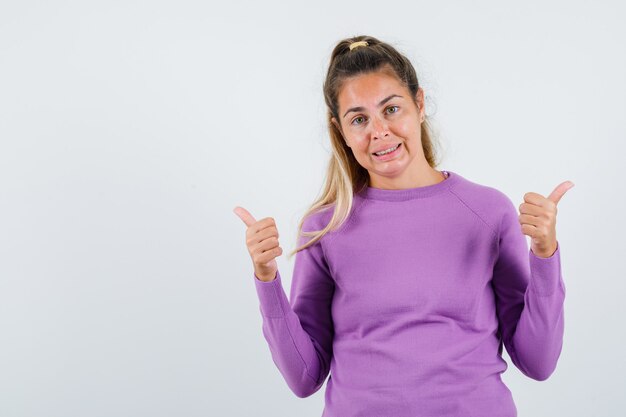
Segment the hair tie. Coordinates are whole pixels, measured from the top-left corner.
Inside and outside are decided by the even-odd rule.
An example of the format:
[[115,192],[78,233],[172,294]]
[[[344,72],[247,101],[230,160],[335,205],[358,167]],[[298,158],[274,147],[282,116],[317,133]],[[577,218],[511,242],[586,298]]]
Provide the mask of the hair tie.
[[367,46],[369,45],[367,41],[358,41],[350,44],[349,47],[351,51],[356,48],[360,46]]

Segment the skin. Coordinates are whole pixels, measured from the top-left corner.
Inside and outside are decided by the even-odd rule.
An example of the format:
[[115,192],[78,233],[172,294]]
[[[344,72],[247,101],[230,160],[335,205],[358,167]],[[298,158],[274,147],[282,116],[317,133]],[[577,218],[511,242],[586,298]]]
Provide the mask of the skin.
[[[424,156],[421,141],[421,124],[424,119],[424,91],[420,88],[416,95],[417,106],[411,99],[409,90],[390,72],[383,70],[352,77],[345,81],[338,95],[339,120],[333,117],[331,121],[340,131],[347,146],[351,148],[355,158],[369,173],[369,185],[376,188],[387,189],[402,189],[420,187],[435,184],[445,180],[442,173],[429,165]],[[570,180],[557,185],[548,197],[530,191],[524,195],[524,203],[520,204],[518,218],[522,233],[531,238],[531,250],[536,256],[546,258],[552,256],[557,249],[556,228],[557,204],[567,190],[575,186]],[[401,142],[400,152],[392,159],[385,161],[378,160],[372,153],[377,150],[386,149]],[[394,97],[379,106],[381,101],[394,94],[402,97]],[[362,107],[358,111],[345,112],[355,107]]]
[[[416,95],[417,106],[412,100],[410,91],[394,76],[384,71],[353,76],[344,83],[338,95],[339,113],[340,121],[333,117],[332,122],[340,131],[347,146],[351,148],[355,158],[369,173],[371,187],[386,189],[400,189],[420,187],[439,183],[445,179],[442,173],[429,165],[424,155],[421,140],[421,124],[424,119],[424,89],[419,89]],[[392,159],[385,161],[378,160],[372,153],[377,150],[386,149],[398,143],[402,144],[397,155]],[[379,107],[381,100],[393,94],[401,97],[394,97]],[[364,108],[355,112],[344,113],[355,106]]]
[[[332,117],[332,122],[342,134],[344,141],[351,149],[358,163],[369,172],[371,187],[385,189],[404,189],[432,185],[445,180],[443,174],[429,165],[424,156],[421,141],[421,124],[424,119],[424,91],[420,88],[415,95],[417,104],[411,99],[409,90],[392,74],[383,71],[351,77],[344,83],[338,97],[340,121]],[[550,258],[557,249],[556,228],[557,205],[564,193],[575,185],[570,180],[558,185],[548,197],[532,192],[524,194],[524,202],[519,207],[519,222],[522,233],[531,237],[531,250],[537,257]],[[236,206],[233,211],[246,225],[246,243],[253,262],[256,278],[266,282],[276,279],[277,264],[275,258],[283,253],[278,240],[279,235],[274,218],[270,217],[257,220],[244,207]],[[382,162],[374,157],[373,152],[386,148],[401,142],[400,152],[392,159]],[[380,106],[382,100],[394,94],[401,97],[393,97]],[[358,111],[346,113],[352,107],[362,107]]]
[[279,243],[279,234],[274,217],[267,217],[259,220],[255,219],[249,211],[242,207],[237,206],[232,210],[243,222],[246,226],[246,244],[253,264],[254,272],[256,279],[266,282],[276,279],[278,266],[275,258],[282,255],[283,251]]
[[546,258],[551,257],[557,249],[556,224],[557,205],[564,194],[575,185],[570,181],[565,181],[560,184],[546,197],[534,192],[529,192],[524,195],[524,202],[519,207],[519,214],[518,219],[520,223],[522,233],[531,237],[531,249],[534,254],[539,257]]

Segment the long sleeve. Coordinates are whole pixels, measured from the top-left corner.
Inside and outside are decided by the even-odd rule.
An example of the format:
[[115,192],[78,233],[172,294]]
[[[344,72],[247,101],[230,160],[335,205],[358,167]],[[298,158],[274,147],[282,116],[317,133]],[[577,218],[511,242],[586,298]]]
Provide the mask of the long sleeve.
[[[279,271],[274,281],[264,282],[254,275],[255,284],[260,303],[260,310],[263,321],[262,330],[271,352],[272,358],[290,388],[296,396],[303,398],[311,395],[320,389],[329,373],[332,353],[333,325],[331,314],[331,304],[334,291],[334,282],[324,256],[320,241],[296,254],[289,301],[286,296]],[[298,245],[304,244],[307,238],[299,236]],[[302,230],[306,230],[310,222],[305,221]]]
[[549,258],[542,258],[535,255],[528,247],[525,235],[522,233],[516,209],[511,200],[507,198],[508,204],[503,215],[499,231],[498,257],[493,272],[493,285],[496,297],[497,314],[503,343],[516,367],[530,378],[541,381],[546,379],[554,372],[562,348],[564,329],[564,310],[565,288],[561,272],[560,245],[558,241],[556,250]]

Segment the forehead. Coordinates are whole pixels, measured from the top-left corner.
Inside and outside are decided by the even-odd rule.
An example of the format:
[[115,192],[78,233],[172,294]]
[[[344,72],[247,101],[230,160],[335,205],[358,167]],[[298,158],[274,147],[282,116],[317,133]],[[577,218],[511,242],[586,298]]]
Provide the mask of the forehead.
[[354,105],[365,106],[375,105],[381,99],[392,93],[403,95],[407,93],[405,86],[393,75],[383,71],[373,72],[374,73],[361,74],[349,78],[344,81],[339,92],[338,99],[340,108],[350,107]]

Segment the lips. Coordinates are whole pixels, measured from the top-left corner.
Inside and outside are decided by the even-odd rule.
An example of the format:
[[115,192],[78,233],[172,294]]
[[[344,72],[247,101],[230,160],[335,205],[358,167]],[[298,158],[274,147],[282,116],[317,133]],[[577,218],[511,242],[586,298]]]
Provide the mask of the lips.
[[392,148],[396,146],[402,145],[400,144],[396,144],[394,145],[388,146],[385,148],[379,149],[373,152],[372,154],[376,154],[378,152],[384,151]]
[[395,150],[394,151],[378,156],[380,155],[373,154],[373,156],[377,161],[381,161],[382,162],[391,160],[395,159],[401,154],[402,150],[402,143],[401,143],[397,145]]

